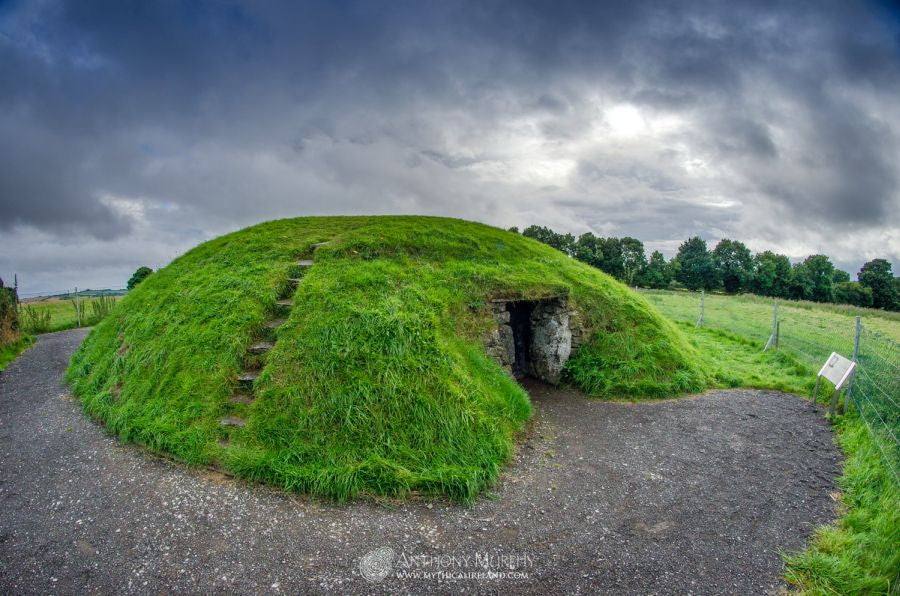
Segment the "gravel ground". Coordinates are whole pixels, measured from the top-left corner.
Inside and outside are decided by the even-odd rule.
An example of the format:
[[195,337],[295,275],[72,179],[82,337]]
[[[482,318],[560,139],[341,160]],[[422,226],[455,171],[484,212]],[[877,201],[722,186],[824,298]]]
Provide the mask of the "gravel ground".
[[[441,501],[367,502],[339,505],[248,485],[211,472],[189,469],[122,444],[85,418],[61,382],[67,360],[86,334],[83,330],[44,335],[0,376],[0,593],[180,592],[383,592],[686,593],[767,593],[782,588],[780,551],[801,548],[815,525],[829,522],[835,513],[831,494],[840,459],[820,409],[799,398],[774,392],[738,390],[712,392],[693,398],[638,404],[603,403],[532,381],[527,385],[536,406],[535,418],[495,491],[469,508]],[[378,579],[375,548],[392,573],[375,583],[359,572],[362,558],[368,576]]]

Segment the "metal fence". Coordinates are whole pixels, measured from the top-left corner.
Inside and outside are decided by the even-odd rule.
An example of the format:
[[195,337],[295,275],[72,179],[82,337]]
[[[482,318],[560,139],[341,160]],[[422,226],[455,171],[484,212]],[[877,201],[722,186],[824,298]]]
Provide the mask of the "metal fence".
[[17,307],[19,327],[25,334],[39,334],[72,328],[95,325],[109,314],[117,301],[125,293],[120,290],[80,290],[76,288],[66,294],[62,293],[36,300],[20,300]]
[[700,326],[724,330],[758,342],[760,350],[778,350],[789,354],[808,368],[814,376],[833,352],[855,360],[857,365],[853,379],[844,393],[845,408],[854,406],[874,438],[896,480],[900,481],[900,385],[900,344],[875,329],[866,320],[856,317],[818,312],[812,305],[800,305],[787,301],[780,303],[757,297],[736,297],[712,294],[642,290],[643,294],[671,319],[689,322]]
[[857,371],[848,392],[848,399],[851,400],[874,437],[875,441],[889,465],[896,480],[900,481],[900,404],[900,344],[869,328],[863,322],[860,326],[857,360]]

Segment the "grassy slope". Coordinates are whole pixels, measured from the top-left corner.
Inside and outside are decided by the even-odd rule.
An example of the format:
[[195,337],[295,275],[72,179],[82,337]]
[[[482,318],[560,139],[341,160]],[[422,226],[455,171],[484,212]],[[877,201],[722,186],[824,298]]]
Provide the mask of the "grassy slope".
[[692,324],[679,322],[678,325],[700,352],[705,363],[705,369],[711,372],[715,385],[722,387],[745,387],[808,394],[812,391],[814,384],[814,371],[785,352],[775,351],[762,352],[755,341],[723,330],[706,328],[697,328]]
[[12,343],[0,346],[0,371],[4,370],[7,365],[11,362],[23,351],[34,342],[34,337],[26,335],[22,337],[18,340]]
[[[483,225],[448,219],[412,217],[281,219],[204,243],[144,281],[91,334],[74,358],[66,377],[87,410],[124,438],[193,463],[219,462],[245,478],[342,499],[361,494],[395,495],[414,490],[468,500],[496,478],[512,447],[512,436],[531,412],[527,396],[484,352],[479,336],[491,326],[489,299],[567,295],[597,333],[570,361],[566,373],[569,381],[596,396],[661,396],[702,389],[707,380],[697,355],[684,336],[653,307],[604,274],[527,238]],[[311,254],[311,243],[333,240],[315,251],[315,262],[294,297],[294,306],[255,388],[259,399],[251,406],[231,406],[228,401],[251,342],[260,336],[297,258]],[[232,445],[222,449],[220,418],[232,412],[248,419],[247,427],[229,431]]]

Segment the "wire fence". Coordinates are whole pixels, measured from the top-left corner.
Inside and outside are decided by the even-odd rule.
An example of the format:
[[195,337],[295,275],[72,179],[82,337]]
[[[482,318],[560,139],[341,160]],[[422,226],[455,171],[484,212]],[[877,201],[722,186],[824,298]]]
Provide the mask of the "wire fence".
[[[778,303],[757,297],[739,297],[711,294],[645,290],[641,292],[669,318],[727,331],[758,342],[760,350],[773,349],[785,352],[806,365],[814,376],[833,352],[856,361],[856,372],[844,395],[846,407],[855,406],[882,453],[896,480],[900,483],[900,368],[900,344],[868,322],[849,315],[832,313],[792,304],[788,301]],[[879,319],[872,319],[886,325],[896,325]]]
[[106,317],[125,292],[112,290],[73,290],[71,293],[55,296],[47,300],[21,300],[17,306],[17,317],[20,330],[27,334],[39,334],[94,325]]
[[895,480],[900,481],[900,408],[900,344],[872,329],[863,323],[860,328],[860,337],[858,346],[857,371],[849,392],[850,398],[875,439],[875,441],[892,470]]

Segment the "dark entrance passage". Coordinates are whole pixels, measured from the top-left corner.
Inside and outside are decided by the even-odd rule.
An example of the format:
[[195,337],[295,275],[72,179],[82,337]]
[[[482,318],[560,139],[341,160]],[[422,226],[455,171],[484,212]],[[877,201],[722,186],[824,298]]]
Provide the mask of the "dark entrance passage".
[[514,353],[511,359],[511,366],[514,377],[521,378],[531,373],[531,365],[532,325],[531,319],[536,303],[531,301],[508,302],[507,309],[510,314],[510,320],[509,325],[512,332]]

